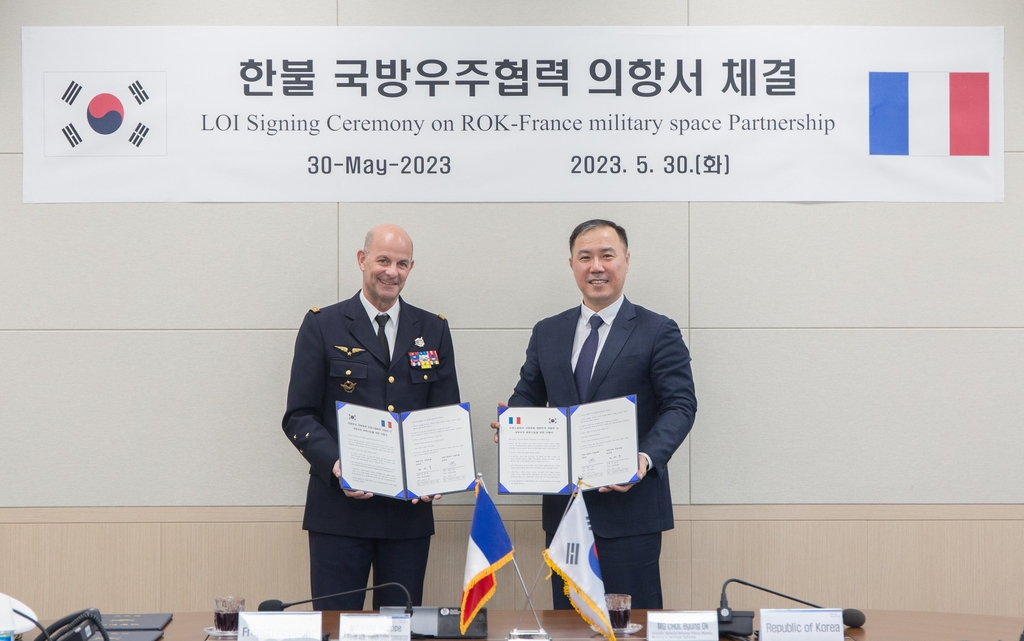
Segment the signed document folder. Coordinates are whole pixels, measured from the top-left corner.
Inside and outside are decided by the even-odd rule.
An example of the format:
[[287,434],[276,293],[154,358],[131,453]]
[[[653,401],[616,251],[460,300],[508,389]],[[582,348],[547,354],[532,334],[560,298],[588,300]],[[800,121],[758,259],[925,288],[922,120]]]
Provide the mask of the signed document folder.
[[563,408],[533,407],[498,407],[499,435],[498,460],[499,494],[570,494],[579,478],[584,491],[612,484],[626,484],[638,481],[638,439],[635,395]]
[[162,630],[172,619],[172,613],[136,613],[132,614],[102,614],[103,627],[109,631],[114,630]]
[[378,495],[407,500],[419,497],[464,491],[475,488],[476,471],[470,415],[470,407],[468,403],[425,409],[399,414],[338,401],[337,406],[339,457],[341,468],[341,485],[343,489],[364,491]]

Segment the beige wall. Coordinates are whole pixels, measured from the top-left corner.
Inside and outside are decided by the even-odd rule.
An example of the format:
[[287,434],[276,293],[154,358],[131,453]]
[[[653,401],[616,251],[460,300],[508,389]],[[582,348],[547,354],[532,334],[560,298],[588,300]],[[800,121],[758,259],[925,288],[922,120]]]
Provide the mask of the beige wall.
[[[0,591],[15,593],[47,617],[92,604],[107,610],[201,610],[219,593],[239,592],[254,600],[307,594],[305,542],[298,524],[307,471],[279,428],[294,332],[306,308],[330,304],[359,287],[353,256],[367,227],[387,219],[407,226],[417,244],[417,265],[405,293],[409,301],[443,313],[451,320],[464,399],[474,404],[479,466],[492,480],[495,468],[488,409],[511,392],[533,322],[579,302],[565,262],[565,237],[576,222],[596,215],[620,220],[630,230],[632,259],[627,296],[676,318],[691,349],[700,407],[695,430],[671,463],[678,527],[666,537],[662,565],[670,607],[713,607],[721,581],[734,575],[832,604],[1020,615],[1024,430],[1024,259],[1024,98],[1024,4],[1017,0],[565,0],[151,1],[0,0],[0,467]],[[43,25],[181,25],[810,25],[1005,26],[1005,203],[992,204],[795,203],[497,204],[148,204],[24,205],[21,196],[20,27]],[[428,602],[456,603],[468,522],[466,495],[446,498],[432,548]],[[536,498],[500,501],[531,582],[540,558]],[[510,607],[516,591],[506,570],[495,607]],[[770,602],[738,589],[733,605],[756,607]]]
[[[986,614],[1020,617],[1024,610],[1024,547],[1024,507],[939,505],[927,506],[756,506],[677,506],[675,529],[664,534],[662,570],[666,609],[712,609],[717,606],[722,584],[727,578],[741,578],[828,607],[848,607]],[[301,527],[301,508],[0,508],[0,586],[31,605],[41,617],[50,618],[90,605],[104,611],[209,611],[214,595],[244,594],[251,610],[263,599],[300,600],[309,596],[306,542]],[[470,506],[438,506],[424,599],[424,605],[457,605],[460,601],[462,574],[471,516]],[[501,512],[516,548],[516,557],[528,587],[533,585],[540,569],[543,539],[537,506],[503,506]],[[499,572],[499,588],[489,607],[501,610],[524,607],[523,591],[509,566]],[[728,590],[733,608],[787,607],[784,601],[735,584]],[[550,590],[544,571],[535,591],[535,606],[550,607]]]

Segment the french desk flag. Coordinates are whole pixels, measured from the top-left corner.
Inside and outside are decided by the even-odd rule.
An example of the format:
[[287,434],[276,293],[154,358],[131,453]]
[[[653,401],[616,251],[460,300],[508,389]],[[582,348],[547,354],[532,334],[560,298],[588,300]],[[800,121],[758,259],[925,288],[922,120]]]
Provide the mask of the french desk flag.
[[470,623],[496,590],[495,572],[512,559],[514,549],[498,512],[479,478],[476,484],[476,500],[469,541],[465,568],[460,620],[460,630],[464,635]]
[[548,549],[543,552],[543,557],[550,568],[559,574],[564,581],[565,592],[573,606],[585,621],[611,641],[617,641],[610,621],[605,599],[605,590],[594,539],[585,502],[581,494],[577,491],[559,525]]
[[918,72],[869,72],[870,135],[870,155],[953,156],[989,156],[989,73]]

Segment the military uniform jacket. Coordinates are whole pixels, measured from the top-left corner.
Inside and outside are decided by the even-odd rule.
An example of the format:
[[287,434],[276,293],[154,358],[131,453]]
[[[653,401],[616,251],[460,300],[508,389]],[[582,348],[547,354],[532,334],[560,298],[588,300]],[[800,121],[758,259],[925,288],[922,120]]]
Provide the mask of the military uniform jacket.
[[[402,301],[392,363],[387,367],[375,332],[357,293],[355,297],[322,309],[308,311],[297,334],[283,428],[286,435],[311,466],[303,524],[303,529],[330,534],[374,538],[415,538],[434,534],[431,505],[378,496],[368,499],[346,498],[332,469],[338,458],[336,402],[340,401],[398,413],[460,403],[451,334],[446,320]],[[434,350],[440,363],[427,370],[412,366],[407,353]]]

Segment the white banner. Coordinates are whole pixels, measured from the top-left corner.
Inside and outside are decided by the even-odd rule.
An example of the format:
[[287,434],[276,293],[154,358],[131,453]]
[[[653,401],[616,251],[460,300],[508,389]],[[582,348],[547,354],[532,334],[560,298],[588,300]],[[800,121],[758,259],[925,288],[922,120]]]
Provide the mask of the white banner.
[[24,27],[23,34],[24,198],[25,202],[256,201],[435,202],[496,201],[1003,201],[1003,28],[729,27]]

